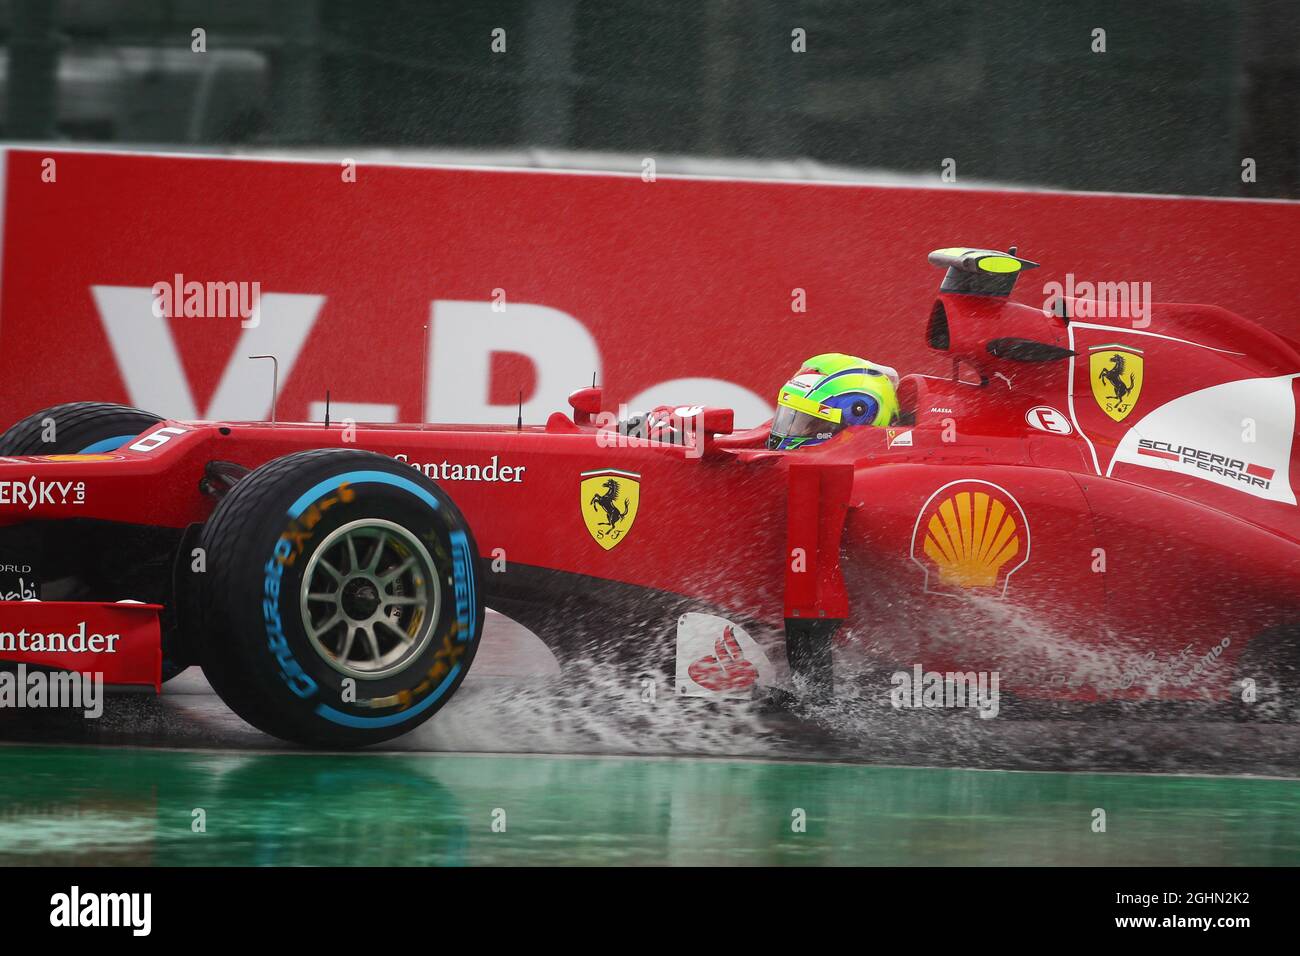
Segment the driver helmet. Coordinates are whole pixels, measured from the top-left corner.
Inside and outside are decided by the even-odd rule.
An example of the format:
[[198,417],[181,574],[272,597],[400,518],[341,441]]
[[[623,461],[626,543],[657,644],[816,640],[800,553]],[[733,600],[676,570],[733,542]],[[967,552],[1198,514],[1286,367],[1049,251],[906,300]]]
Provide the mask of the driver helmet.
[[839,353],[826,353],[809,358],[778,393],[777,408],[767,445],[771,450],[786,450],[818,444],[830,439],[845,427],[866,425],[887,426],[894,422],[900,412],[896,391],[899,374],[892,368],[876,364],[860,357]]

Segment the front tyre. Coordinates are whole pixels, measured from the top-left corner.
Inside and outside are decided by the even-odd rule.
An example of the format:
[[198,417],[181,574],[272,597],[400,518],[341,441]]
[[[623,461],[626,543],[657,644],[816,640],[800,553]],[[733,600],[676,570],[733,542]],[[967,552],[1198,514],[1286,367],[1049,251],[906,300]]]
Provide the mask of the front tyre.
[[482,630],[483,616],[476,545],[462,514],[434,482],[391,458],[365,451],[326,449],[288,455],[260,467],[238,482],[218,505],[201,536],[208,569],[201,579],[201,666],[217,693],[245,720],[271,735],[311,746],[357,747],[392,739],[427,720],[450,699],[469,669]]
[[50,407],[34,413],[14,424],[0,436],[0,455],[8,456],[23,455],[92,454],[113,451],[127,444],[147,429],[164,421],[159,416],[127,406],[98,402],[73,402]]

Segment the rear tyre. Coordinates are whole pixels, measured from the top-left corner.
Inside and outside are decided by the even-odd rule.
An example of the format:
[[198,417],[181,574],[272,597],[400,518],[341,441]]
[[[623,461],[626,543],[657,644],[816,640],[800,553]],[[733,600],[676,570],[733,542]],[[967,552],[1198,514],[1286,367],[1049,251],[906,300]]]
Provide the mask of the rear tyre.
[[265,464],[237,483],[220,502],[201,534],[207,569],[200,582],[200,661],[214,689],[236,713],[259,729],[286,740],[318,747],[357,747],[384,741],[409,731],[436,713],[456,691],[471,664],[483,626],[477,548],[463,517],[438,486],[419,473],[386,456],[355,450],[325,449],[292,454]]
[[125,445],[147,429],[163,421],[160,416],[123,405],[93,402],[73,402],[50,407],[32,414],[16,423],[0,436],[0,455],[90,454],[113,451]]

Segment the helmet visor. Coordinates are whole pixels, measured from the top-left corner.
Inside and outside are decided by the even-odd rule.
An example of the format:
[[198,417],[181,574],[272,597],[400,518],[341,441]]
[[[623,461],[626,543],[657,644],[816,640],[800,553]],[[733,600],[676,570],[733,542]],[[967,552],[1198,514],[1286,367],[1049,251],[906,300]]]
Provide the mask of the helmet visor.
[[773,435],[785,438],[814,438],[825,441],[843,426],[839,423],[835,423],[781,404],[777,409],[771,429]]
[[774,417],[768,442],[768,449],[777,450],[822,442],[831,438],[843,427],[842,423],[832,422],[783,404],[778,406]]
[[805,384],[797,378],[779,392],[777,407],[768,441],[768,448],[776,450],[791,448],[806,444],[812,444],[830,439],[842,426],[842,412],[840,408],[823,404],[798,393],[791,387]]

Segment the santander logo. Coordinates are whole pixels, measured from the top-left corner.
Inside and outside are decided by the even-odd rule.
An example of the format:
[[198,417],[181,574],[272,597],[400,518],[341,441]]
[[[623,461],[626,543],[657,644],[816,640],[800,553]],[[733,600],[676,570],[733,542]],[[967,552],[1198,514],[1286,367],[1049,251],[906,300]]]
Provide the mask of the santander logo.
[[678,620],[676,658],[676,692],[678,696],[751,698],[759,686],[776,684],[775,670],[764,649],[739,626],[717,615],[693,612],[682,615]]
[[738,691],[750,688],[758,679],[757,667],[745,658],[744,653],[734,635],[734,628],[728,624],[720,638],[716,641],[713,655],[701,658],[692,663],[688,669],[689,677],[702,687],[713,692]]

